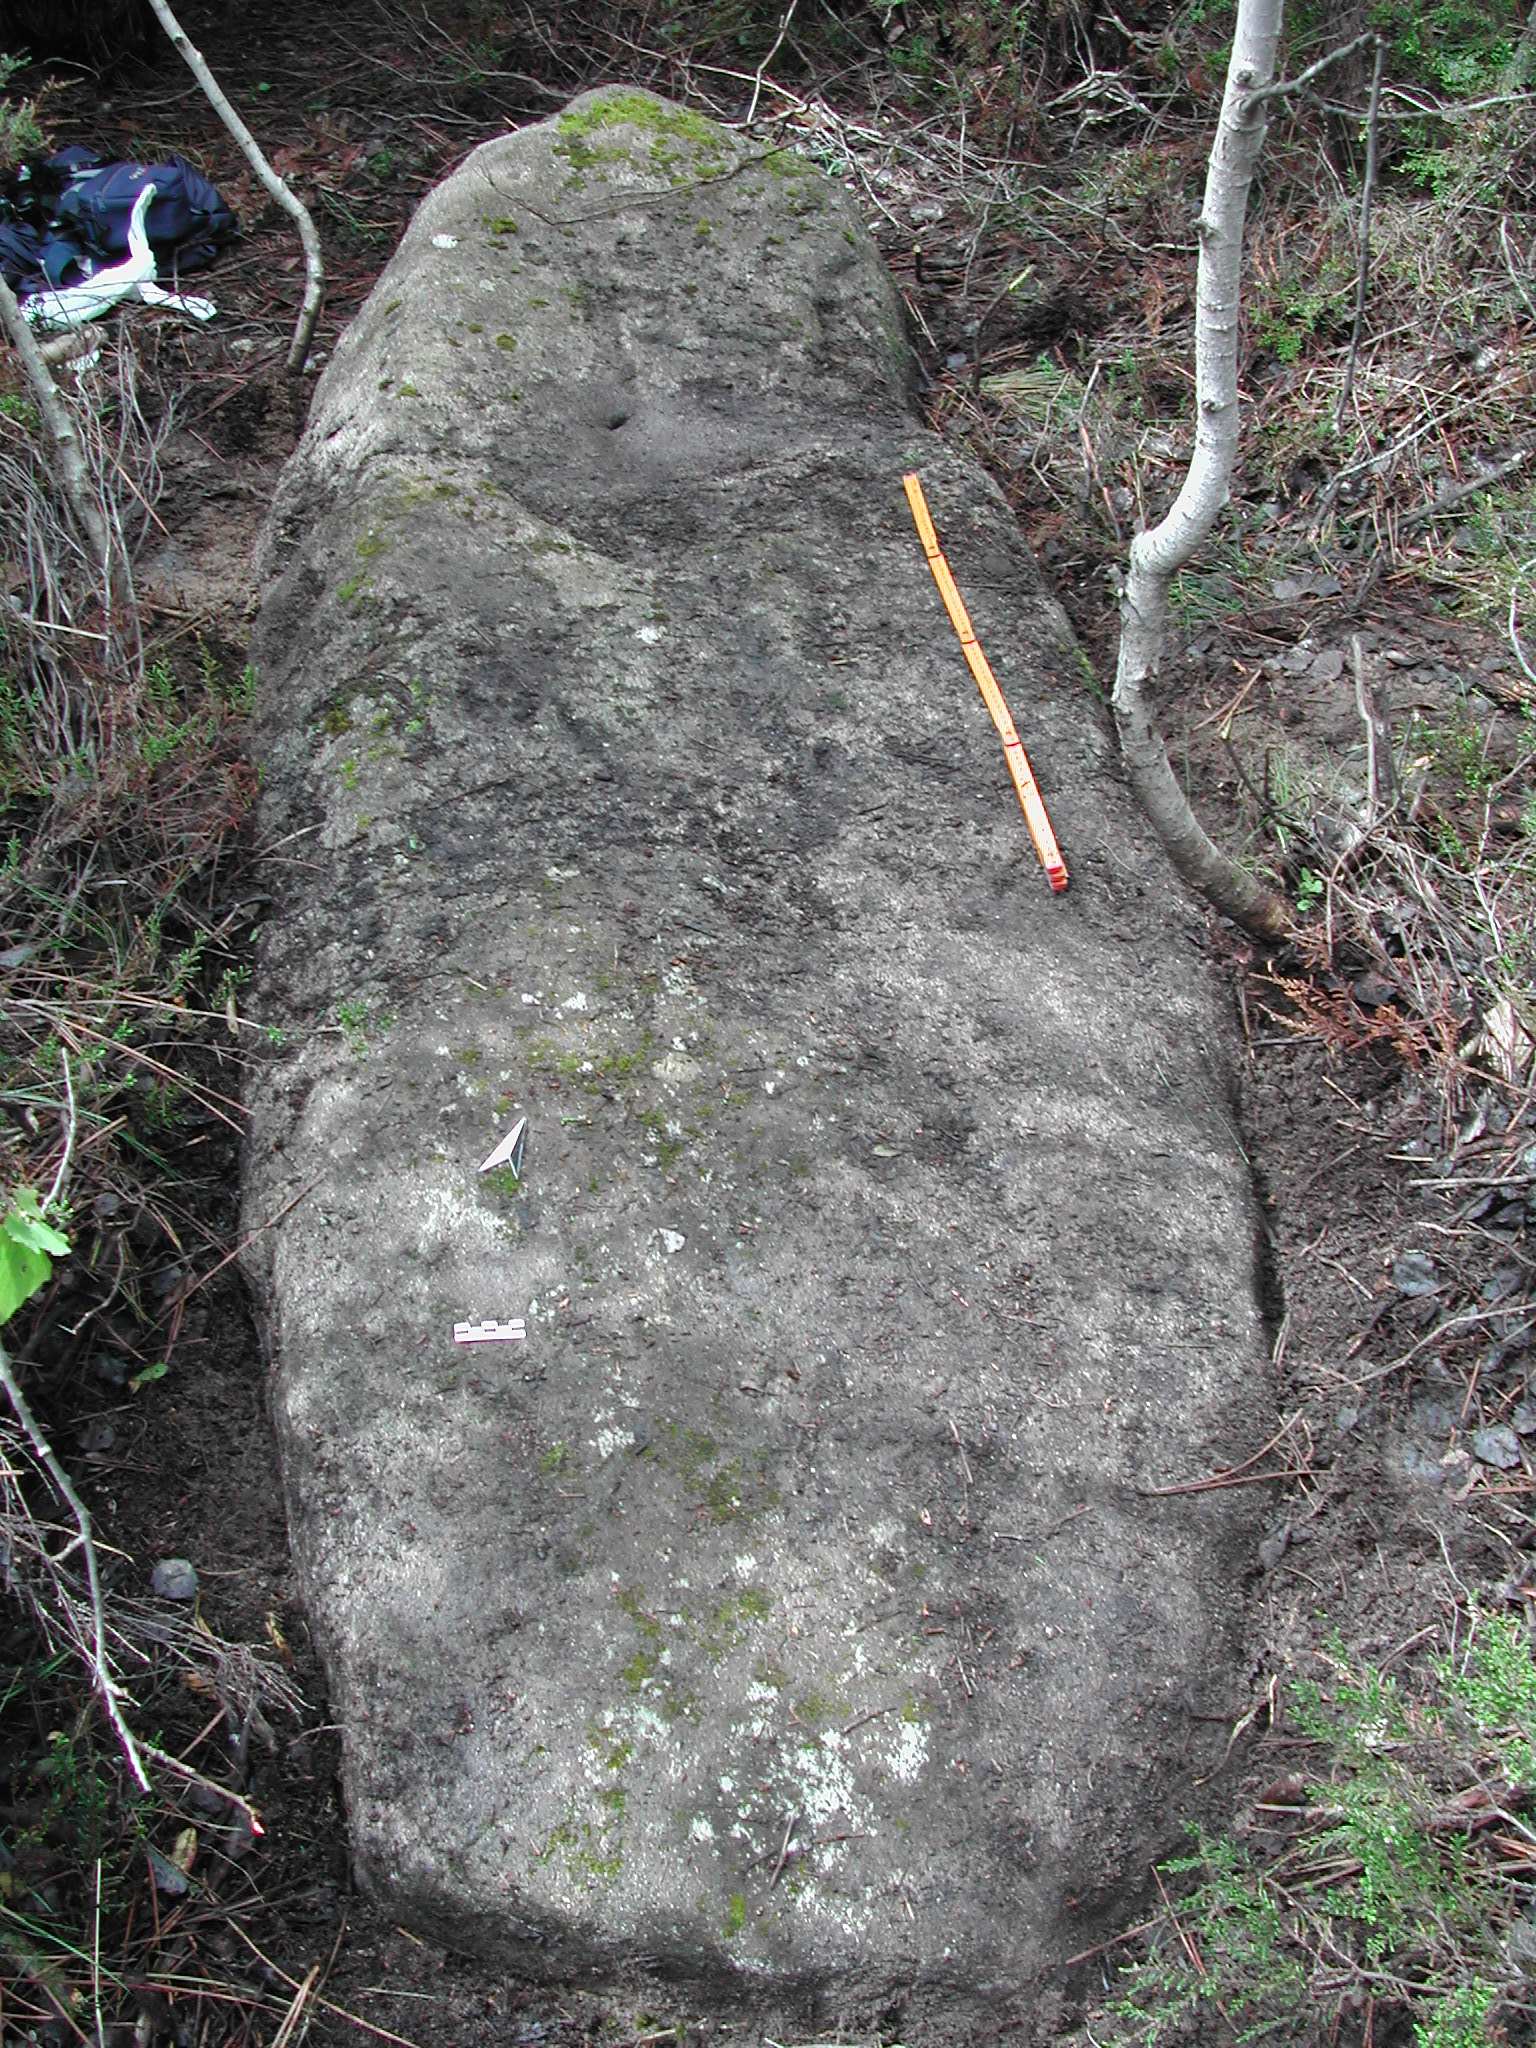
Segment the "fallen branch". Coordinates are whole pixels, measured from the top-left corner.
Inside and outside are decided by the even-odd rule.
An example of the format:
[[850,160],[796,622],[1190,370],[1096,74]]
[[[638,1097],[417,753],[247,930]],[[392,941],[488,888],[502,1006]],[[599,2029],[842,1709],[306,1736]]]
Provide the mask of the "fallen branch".
[[214,78],[201,53],[192,45],[166,0],[150,0],[150,5],[163,28],[269,195],[295,221],[304,251],[307,284],[286,364],[288,375],[298,376],[305,365],[324,298],[325,276],[320,242],[311,214],[281,177],[273,170],[257,142]]
[[1428,505],[1421,506],[1404,515],[1396,526],[1399,536],[1436,519],[1481,492],[1491,488],[1529,462],[1536,449],[1528,444],[1492,467],[1479,470],[1474,476],[1442,488]]
[[1274,1479],[1307,1476],[1308,1466],[1292,1471],[1256,1473],[1251,1469],[1277,1447],[1302,1418],[1303,1411],[1298,1409],[1284,1421],[1271,1438],[1240,1464],[1200,1479],[1169,1486],[1137,1489],[1145,1497],[1164,1497],[1244,1484],[1261,1483]]

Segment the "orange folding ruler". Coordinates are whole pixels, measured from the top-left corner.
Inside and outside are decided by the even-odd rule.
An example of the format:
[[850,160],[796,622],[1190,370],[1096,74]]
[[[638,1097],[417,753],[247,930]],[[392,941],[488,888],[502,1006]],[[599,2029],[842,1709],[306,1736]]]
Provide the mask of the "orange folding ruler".
[[902,478],[917,531],[935,581],[970,668],[1004,746],[1005,759],[1040,861],[1054,893],[1067,889],[1069,877],[1030,764],[999,685],[978,642],[946,560],[939,546],[919,478],[909,473]]

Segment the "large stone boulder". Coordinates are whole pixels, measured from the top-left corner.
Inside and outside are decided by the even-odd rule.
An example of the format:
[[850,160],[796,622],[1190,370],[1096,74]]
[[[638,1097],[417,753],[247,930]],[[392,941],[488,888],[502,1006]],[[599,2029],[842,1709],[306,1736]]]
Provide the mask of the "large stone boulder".
[[[849,198],[816,171],[637,92],[604,92],[480,149],[428,199],[326,372],[269,525],[256,656],[273,908],[260,951],[258,1004],[287,1034],[252,1085],[248,1226],[308,1194],[253,1250],[294,1546],[333,1692],[359,1869],[395,1915],[527,1973],[590,1980],[634,1967],[848,2016],[906,1991],[908,2030],[1019,1993],[1092,1938],[1162,1846],[1235,1698],[1253,1492],[1156,1493],[1254,1452],[1269,1428],[1253,1201],[1229,1106],[1228,1020],[1197,931],[1133,812],[1069,633],[993,484],[916,418],[899,303]],[[996,739],[926,568],[901,489],[915,467],[1045,790],[1074,882],[1053,898],[1034,858]],[[522,1178],[476,1168],[517,1115],[529,1119]],[[456,1344],[454,1323],[518,1316],[525,1342]]]

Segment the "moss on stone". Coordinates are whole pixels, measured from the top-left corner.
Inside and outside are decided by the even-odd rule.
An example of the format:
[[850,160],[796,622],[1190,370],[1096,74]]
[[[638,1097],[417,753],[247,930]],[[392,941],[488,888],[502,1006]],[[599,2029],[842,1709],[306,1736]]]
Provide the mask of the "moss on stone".
[[[560,116],[556,150],[572,164],[570,185],[588,170],[601,175],[606,164],[636,162],[637,144],[649,137],[648,167],[673,183],[684,183],[691,174],[715,175],[730,162],[733,153],[726,138],[712,121],[634,90],[611,93],[585,107]],[[623,139],[597,140],[625,127],[636,131],[636,143]]]

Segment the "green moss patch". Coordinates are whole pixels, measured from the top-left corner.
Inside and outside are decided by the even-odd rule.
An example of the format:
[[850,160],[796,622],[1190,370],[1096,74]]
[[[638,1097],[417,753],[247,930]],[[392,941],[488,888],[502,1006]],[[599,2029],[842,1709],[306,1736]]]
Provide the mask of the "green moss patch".
[[[674,183],[685,183],[690,176],[715,176],[730,166],[734,154],[727,139],[713,123],[694,113],[664,104],[638,91],[612,93],[588,107],[561,115],[556,150],[566,157],[577,176],[615,162],[640,163]],[[637,132],[634,141],[614,137],[612,131],[628,128]],[[639,153],[648,140],[643,157]]]

